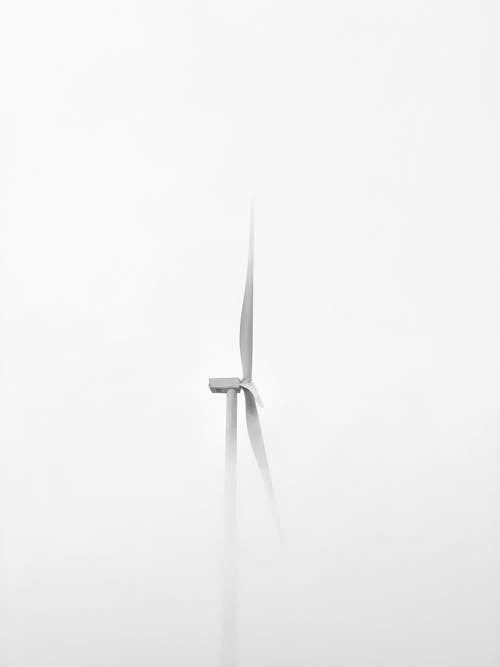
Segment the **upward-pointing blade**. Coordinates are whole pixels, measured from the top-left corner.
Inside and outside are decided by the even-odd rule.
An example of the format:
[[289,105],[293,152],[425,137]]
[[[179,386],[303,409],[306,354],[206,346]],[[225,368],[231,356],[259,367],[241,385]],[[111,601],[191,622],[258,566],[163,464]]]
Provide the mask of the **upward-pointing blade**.
[[281,537],[281,530],[270,472],[268,461],[261,428],[255,397],[251,391],[243,386],[246,406],[246,419],[249,436],[254,454],[261,472],[268,497],[271,504],[274,519],[278,533]]
[[252,375],[253,332],[253,280],[254,258],[254,210],[252,205],[250,222],[249,245],[247,269],[244,298],[242,308],[240,324],[240,352],[242,364],[242,370],[243,378],[251,379]]

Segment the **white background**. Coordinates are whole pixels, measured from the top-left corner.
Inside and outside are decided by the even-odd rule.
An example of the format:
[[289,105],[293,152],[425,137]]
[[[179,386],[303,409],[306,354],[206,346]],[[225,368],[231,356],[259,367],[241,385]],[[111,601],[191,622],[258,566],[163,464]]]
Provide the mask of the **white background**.
[[255,377],[265,404],[262,419],[288,546],[280,555],[241,417],[240,443],[241,667],[496,667],[500,661],[498,390],[499,354],[499,27],[496,1],[212,2],[0,0],[0,663],[2,667],[202,667],[218,665],[223,485],[224,398],[208,393],[208,376],[239,375],[238,326],[243,289],[250,200],[256,199]]

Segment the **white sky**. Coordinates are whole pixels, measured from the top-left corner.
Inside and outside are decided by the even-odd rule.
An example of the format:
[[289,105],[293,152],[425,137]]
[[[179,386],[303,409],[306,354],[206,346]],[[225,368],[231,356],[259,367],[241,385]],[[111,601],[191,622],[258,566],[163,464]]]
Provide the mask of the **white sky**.
[[241,667],[496,667],[500,661],[498,389],[499,356],[499,9],[495,1],[351,2],[205,2],[0,0],[0,664],[4,667],[202,667],[218,665],[223,463],[224,399],[208,393],[208,376],[239,375],[238,328],[243,287],[250,200],[256,198],[255,378],[266,407],[262,416],[287,543],[286,556],[278,554],[262,488],[243,427],[240,435]]

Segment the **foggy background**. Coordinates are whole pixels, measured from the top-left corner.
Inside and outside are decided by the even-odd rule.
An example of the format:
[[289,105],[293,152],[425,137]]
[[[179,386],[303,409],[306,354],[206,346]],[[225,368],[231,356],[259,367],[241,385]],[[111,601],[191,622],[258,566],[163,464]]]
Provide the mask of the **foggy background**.
[[241,667],[495,667],[500,663],[498,389],[499,357],[499,27],[496,1],[210,2],[0,0],[0,663],[2,667],[216,667],[219,654],[225,400],[208,392],[208,376],[240,375],[238,329],[244,282],[250,201],[256,199],[256,258],[254,375],[265,405],[262,418],[287,546],[281,555],[240,409],[239,463]]

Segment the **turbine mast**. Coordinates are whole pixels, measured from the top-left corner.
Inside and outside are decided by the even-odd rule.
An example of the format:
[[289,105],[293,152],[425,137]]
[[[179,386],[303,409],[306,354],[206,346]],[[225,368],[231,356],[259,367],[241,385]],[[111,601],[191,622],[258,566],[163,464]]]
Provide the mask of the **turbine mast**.
[[238,580],[237,555],[238,543],[237,518],[237,395],[240,391],[240,378],[209,378],[209,388],[214,393],[226,393],[225,473],[224,520],[224,561],[222,615],[221,659],[221,667],[237,667],[238,658],[237,651],[237,636]]
[[227,392],[225,459],[225,511],[224,534],[225,549],[224,560],[224,581],[222,631],[222,667],[237,667],[237,642],[238,577],[237,556],[238,541],[237,524],[237,414],[237,389],[231,388]]

